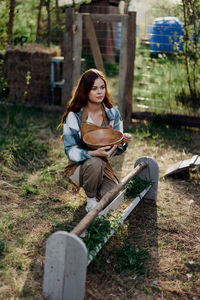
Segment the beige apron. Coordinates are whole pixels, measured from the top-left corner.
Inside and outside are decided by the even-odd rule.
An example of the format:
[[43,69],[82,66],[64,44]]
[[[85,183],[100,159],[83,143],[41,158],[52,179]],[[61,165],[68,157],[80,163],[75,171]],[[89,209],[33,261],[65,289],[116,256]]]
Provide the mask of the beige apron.
[[[105,121],[106,127],[100,126],[98,126],[94,124],[87,124],[87,110],[85,106],[83,109],[82,121],[81,126],[81,137],[83,138],[84,135],[89,132],[95,130],[102,128],[100,129],[105,129],[112,126],[109,126],[107,121],[105,109],[103,105],[102,104],[103,120],[103,124]],[[104,170],[104,175],[113,181],[118,184],[120,182],[119,181],[116,175],[115,175],[111,165],[108,160],[108,159],[102,157],[100,158],[106,162],[106,166]],[[68,178],[70,182],[75,183],[74,180],[72,180],[73,175],[76,173],[77,169],[83,162],[76,164],[72,162],[69,162],[65,169],[65,174],[67,178]],[[71,176],[71,180],[70,178]]]

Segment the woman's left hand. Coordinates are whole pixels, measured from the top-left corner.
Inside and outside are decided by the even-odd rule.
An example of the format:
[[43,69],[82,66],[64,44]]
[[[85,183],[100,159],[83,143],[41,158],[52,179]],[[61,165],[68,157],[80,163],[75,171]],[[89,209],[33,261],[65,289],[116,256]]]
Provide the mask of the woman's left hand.
[[123,143],[128,143],[132,140],[132,136],[130,134],[126,133],[124,133],[123,136]]

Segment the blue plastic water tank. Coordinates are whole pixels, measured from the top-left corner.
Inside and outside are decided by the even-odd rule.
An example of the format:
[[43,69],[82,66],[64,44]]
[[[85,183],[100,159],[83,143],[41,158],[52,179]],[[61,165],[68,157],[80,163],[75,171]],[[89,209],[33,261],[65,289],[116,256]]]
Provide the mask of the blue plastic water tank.
[[152,27],[150,44],[151,46],[151,53],[161,53],[165,52],[169,53],[181,51],[183,50],[183,44],[184,26],[182,21],[175,17],[165,17],[161,18],[157,18],[155,19]]

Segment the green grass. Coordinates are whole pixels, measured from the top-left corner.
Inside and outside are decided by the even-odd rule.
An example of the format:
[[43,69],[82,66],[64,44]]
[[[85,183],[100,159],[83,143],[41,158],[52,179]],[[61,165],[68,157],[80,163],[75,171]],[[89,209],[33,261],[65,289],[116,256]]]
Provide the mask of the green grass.
[[[20,105],[1,106],[0,106],[0,228],[0,299],[22,298],[30,300],[41,299],[42,290],[45,244],[48,237],[53,233],[59,230],[64,230],[70,232],[85,215],[85,195],[83,191],[74,189],[64,176],[64,170],[67,160],[60,138],[61,132],[56,130],[61,117],[59,113]],[[197,275],[199,266],[198,261],[199,253],[192,238],[199,229],[198,211],[199,207],[199,172],[194,172],[188,181],[163,181],[161,177],[159,184],[161,192],[158,198],[158,206],[154,211],[152,205],[144,206],[141,200],[141,210],[134,212],[97,256],[88,269],[87,293],[94,292],[94,299],[101,299],[95,293],[103,291],[108,295],[111,288],[114,295],[122,289],[120,296],[116,294],[116,299],[125,299],[133,294],[133,290],[145,299],[146,294],[151,293],[155,299],[162,296],[160,292],[151,286],[156,276],[173,284],[171,280],[179,272],[184,275],[188,272],[193,274],[192,280],[186,282],[187,278],[178,279],[180,288],[191,296],[199,292]],[[162,172],[168,164],[194,154],[198,153],[199,132],[164,124],[160,119],[153,123],[146,123],[134,124],[129,130],[133,138],[125,154],[117,158],[112,165],[125,176],[139,156],[153,156],[158,162]],[[170,265],[172,270],[166,273],[158,273],[152,270],[156,267],[155,260],[157,247],[159,249],[161,266],[170,249],[174,255],[169,254],[170,258],[175,260]],[[97,243],[101,242],[103,236],[100,232],[108,233],[117,223],[97,225],[98,232],[94,234],[95,239],[100,238]],[[174,294],[163,287],[164,299],[172,299]],[[180,264],[172,257],[176,254],[183,257]],[[194,202],[189,208],[188,203],[191,198]],[[194,266],[189,264],[190,259],[194,261]],[[142,280],[137,280],[137,276],[142,276]],[[93,243],[90,236],[87,242]],[[170,264],[166,260],[165,267]],[[193,230],[190,235],[187,230]],[[5,154],[13,159],[8,159]],[[131,269],[126,271],[130,265]]]
[[[154,111],[158,113],[178,113],[195,115],[199,116],[200,112],[200,105],[198,100],[198,105],[195,105],[195,110],[189,99],[189,90],[188,88],[186,74],[183,57],[174,55],[160,54],[156,57],[151,57],[149,49],[140,45],[140,41],[138,41],[135,62],[135,76],[134,89],[133,91],[136,110],[143,110]],[[200,68],[199,64],[196,68]],[[183,90],[185,91],[183,96]]]
[[145,268],[146,263],[149,257],[148,252],[146,249],[142,249],[140,246],[136,246],[127,242],[125,242],[124,246],[120,249],[114,251],[113,253],[115,257],[115,268],[116,272],[124,272],[129,274],[140,276],[144,274]]
[[[40,118],[43,113],[40,109],[24,109],[23,106],[11,106],[9,110],[4,106],[0,106],[0,113],[2,117],[0,121],[0,147],[1,151],[0,156],[0,160],[6,164],[15,166],[17,168],[28,168],[30,171],[37,168],[41,168],[45,161],[45,164],[48,164],[49,157],[48,156],[49,145],[47,140],[46,144],[44,141],[48,139],[48,137],[42,137],[42,139],[38,138],[38,133],[41,129],[41,127],[45,128],[46,124],[41,124]],[[33,120],[37,120],[39,123],[33,123]],[[51,113],[49,117],[51,121]]]

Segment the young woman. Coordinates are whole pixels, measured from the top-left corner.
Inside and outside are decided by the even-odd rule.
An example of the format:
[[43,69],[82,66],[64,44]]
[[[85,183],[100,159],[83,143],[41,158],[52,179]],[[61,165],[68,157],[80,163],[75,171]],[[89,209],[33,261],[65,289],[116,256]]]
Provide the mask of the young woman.
[[103,73],[95,69],[88,69],[81,77],[78,83],[73,96],[69,102],[67,109],[62,118],[61,125],[63,125],[63,139],[65,152],[69,160],[67,167],[65,169],[65,173],[70,182],[84,189],[87,196],[86,212],[94,208],[100,198],[116,184],[119,182],[108,160],[111,155],[115,155],[123,153],[126,149],[127,145],[131,140],[131,135],[124,133],[123,136],[123,143],[119,146],[115,145],[112,147],[108,146],[100,148],[96,150],[89,149],[83,141],[83,137],[87,132],[101,128],[111,127],[116,130],[123,132],[123,123],[118,110],[113,107],[107,85],[107,82]]

